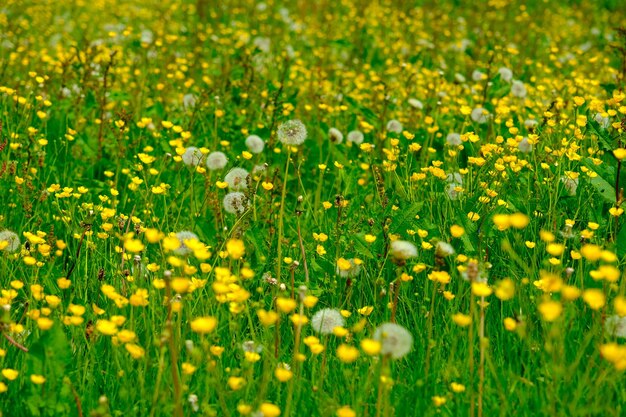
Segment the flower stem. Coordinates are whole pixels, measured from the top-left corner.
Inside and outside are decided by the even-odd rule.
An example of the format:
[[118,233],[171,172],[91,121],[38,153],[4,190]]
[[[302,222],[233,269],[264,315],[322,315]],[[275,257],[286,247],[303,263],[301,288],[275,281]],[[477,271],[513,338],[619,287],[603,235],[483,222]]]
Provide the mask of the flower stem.
[[289,147],[286,161],[283,182],[280,207],[278,219],[278,231],[277,254],[277,259],[276,278],[280,286],[281,280],[282,252],[282,243],[284,228],[283,222],[285,201],[288,179],[288,171],[290,159],[291,151]]
[[484,297],[481,297],[480,313],[479,336],[480,357],[479,362],[479,381],[478,404],[478,417],[482,417],[483,413],[483,400],[484,378],[485,345],[485,341],[484,337],[485,331],[485,318]]

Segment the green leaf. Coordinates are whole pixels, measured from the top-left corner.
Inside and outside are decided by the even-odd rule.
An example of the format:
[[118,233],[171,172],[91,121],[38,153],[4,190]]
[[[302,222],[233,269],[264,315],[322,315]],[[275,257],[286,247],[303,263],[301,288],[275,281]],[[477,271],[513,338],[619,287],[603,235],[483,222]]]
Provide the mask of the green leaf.
[[619,258],[623,258],[626,257],[626,223],[623,223],[618,234],[616,238],[616,253]]
[[352,240],[356,253],[357,253],[366,257],[370,259],[374,259],[375,257],[369,249],[361,236],[354,236],[356,237]]
[[366,118],[369,122],[375,122],[379,119],[378,118],[372,110],[362,105],[350,96],[345,96],[344,99],[347,102],[352,106],[358,109]]
[[600,127],[599,123],[595,121],[595,119],[588,114],[587,116],[588,124],[592,126],[593,129],[599,138],[598,142],[601,148],[606,151],[611,151],[613,148],[613,144],[611,143],[611,139],[606,132]]
[[424,201],[410,203],[412,204],[405,208],[400,208],[398,216],[392,218],[393,222],[392,223],[394,230],[398,231],[402,231],[408,228],[412,228],[412,221],[415,217],[420,211],[424,204]]
[[605,180],[599,176],[590,179],[590,183],[603,198],[605,201],[613,203],[615,202],[615,195],[614,188]]
[[71,349],[64,331],[59,325],[53,327],[49,330],[44,332],[40,338],[30,347],[27,360],[29,372],[37,374],[42,374],[44,365],[45,364],[46,369],[52,371],[52,375],[59,378],[63,377],[65,368],[71,361]]

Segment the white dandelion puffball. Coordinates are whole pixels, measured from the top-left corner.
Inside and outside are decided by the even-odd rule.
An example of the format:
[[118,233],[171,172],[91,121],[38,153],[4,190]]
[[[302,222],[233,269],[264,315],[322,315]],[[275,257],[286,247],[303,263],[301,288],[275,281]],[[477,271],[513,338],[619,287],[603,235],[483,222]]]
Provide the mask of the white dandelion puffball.
[[301,145],[307,138],[307,130],[304,124],[300,120],[294,119],[281,124],[278,128],[277,131],[278,140],[286,145]]
[[266,164],[258,164],[253,167],[252,172],[253,175],[259,175],[266,171],[267,167],[266,168]]
[[256,154],[263,152],[265,144],[265,143],[262,138],[256,135],[251,135],[246,138],[245,142],[246,146],[251,153]]
[[270,50],[271,46],[271,42],[269,38],[265,37],[257,37],[253,39],[253,45],[263,52],[267,54]]
[[259,344],[253,340],[249,340],[242,343],[242,350],[245,352],[252,352],[261,353],[263,350],[263,345]]
[[477,107],[472,110],[471,115],[471,119],[475,122],[480,123],[478,124],[483,124],[487,122],[489,117],[489,112],[485,109],[482,107]]
[[529,153],[533,150],[533,145],[529,142],[528,137],[525,137],[519,142],[518,147],[519,151],[523,153]]
[[[478,267],[478,271],[476,272],[476,276],[473,278],[475,283],[476,282],[483,283],[488,283],[488,277],[489,279],[488,271],[481,267]],[[461,276],[464,280],[469,282],[470,278],[468,274],[468,270],[461,272]]]
[[460,134],[458,133],[452,132],[454,133],[449,133],[446,138],[446,143],[451,146],[457,146],[462,144],[462,142]]
[[397,120],[393,119],[387,123],[386,127],[387,131],[394,133],[400,134],[402,132],[403,128],[403,127],[402,123]]
[[321,334],[331,334],[336,327],[344,327],[345,321],[339,310],[327,308],[318,311],[314,314],[311,320],[311,325],[313,329],[317,332]]
[[619,338],[626,338],[626,317],[621,317],[617,315],[614,315],[607,318],[605,322],[605,329],[611,336]]
[[197,148],[192,146],[187,148],[184,153],[181,157],[184,164],[188,166],[194,166],[192,167],[198,166],[203,156],[202,152]]
[[408,241],[396,240],[391,243],[390,247],[391,249],[391,253],[394,258],[400,260],[406,260],[417,256],[417,250],[416,246],[412,243]]
[[349,278],[354,277],[360,274],[361,270],[361,266],[360,265],[355,263],[353,257],[352,259],[348,259],[348,260],[350,264],[350,268],[346,270],[342,269],[337,266],[336,271],[337,275],[344,278]]
[[185,110],[188,110],[194,108],[196,104],[196,99],[194,95],[192,94],[187,94],[183,96],[183,106]]
[[363,143],[364,139],[364,137],[363,133],[357,130],[356,130],[349,132],[347,136],[347,141],[350,142],[354,143],[355,145],[359,145]]
[[526,88],[523,82],[519,81],[520,80],[515,80],[512,85],[511,88],[511,94],[516,97],[521,98],[525,98],[527,94]]
[[566,191],[570,196],[576,196],[579,181],[578,178],[570,178],[566,176],[562,176],[560,179]]
[[207,156],[206,163],[208,169],[212,171],[219,170],[223,169],[228,163],[228,159],[223,152],[216,151],[211,153]]
[[414,98],[410,98],[409,100],[408,98],[408,104],[412,107],[416,109],[423,109],[423,103],[419,100]]
[[389,355],[394,359],[399,359],[405,356],[412,350],[413,338],[410,332],[402,326],[394,323],[384,323],[377,328],[374,334],[374,339],[380,341],[382,345],[381,353],[384,355]]
[[435,251],[436,255],[440,257],[446,257],[454,254],[455,250],[452,245],[448,243],[443,241],[439,241],[436,246]]
[[458,172],[453,172],[455,173],[451,173],[446,176],[446,180],[448,183],[452,183],[463,184],[463,179],[462,175]]
[[141,42],[146,44],[150,44],[153,42],[154,38],[153,32],[149,30],[146,29],[141,32],[140,39]]
[[483,72],[482,72],[478,70],[474,70],[472,74],[472,79],[475,81],[480,81],[487,77],[486,76]]
[[180,243],[180,247],[173,252],[179,255],[186,255],[190,254],[193,250],[184,242],[188,242],[191,240],[198,240],[198,236],[194,233],[190,231],[181,231],[175,234]]
[[223,204],[225,211],[231,214],[238,214],[242,213],[247,209],[248,205],[247,199],[244,193],[240,192],[232,192],[227,194],[226,194],[223,200]]
[[239,191],[247,188],[247,178],[249,175],[248,171],[244,169],[239,167],[235,167],[230,170],[225,176],[224,180],[228,185],[231,190]]
[[610,120],[607,116],[603,116],[603,114],[601,113],[596,113],[595,117],[594,115],[594,120],[604,129],[606,129],[611,125]]
[[461,192],[457,190],[462,186],[460,184],[454,183],[449,183],[446,189],[446,193],[451,200],[457,200],[459,196],[460,193]]
[[537,126],[538,125],[538,121],[534,119],[528,119],[524,121],[524,124],[526,128],[531,129]]
[[8,252],[15,252],[20,247],[21,243],[19,238],[17,234],[13,232],[8,230],[0,231],[0,242],[7,242],[7,246],[2,249]]
[[498,72],[502,80],[503,80],[507,82],[511,82],[513,77],[513,73],[512,72],[509,68],[505,67],[500,67],[502,68],[499,68]]
[[330,142],[337,144],[341,144],[343,142],[344,138],[343,133],[334,127],[329,129],[328,133]]

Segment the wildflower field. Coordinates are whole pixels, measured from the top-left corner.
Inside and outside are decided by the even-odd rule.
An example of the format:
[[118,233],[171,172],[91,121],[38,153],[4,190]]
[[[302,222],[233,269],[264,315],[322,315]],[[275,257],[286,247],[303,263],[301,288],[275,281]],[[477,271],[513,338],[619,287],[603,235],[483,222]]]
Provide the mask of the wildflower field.
[[514,1],[254,0],[2,0],[0,14],[0,416],[177,416],[339,416],[626,416],[626,167],[626,5],[622,0]]

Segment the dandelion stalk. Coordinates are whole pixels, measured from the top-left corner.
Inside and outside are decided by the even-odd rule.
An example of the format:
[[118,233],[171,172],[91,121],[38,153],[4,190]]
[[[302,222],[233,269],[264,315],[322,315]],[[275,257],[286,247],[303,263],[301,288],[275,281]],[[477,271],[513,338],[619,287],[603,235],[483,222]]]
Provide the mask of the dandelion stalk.
[[64,383],[69,386],[70,389],[77,409],[77,413],[78,417],[83,417],[83,411],[81,402],[80,397],[76,389],[72,383],[69,377],[65,377],[64,379]]
[[[309,272],[308,267],[305,250],[301,231],[300,218],[303,212],[298,208],[296,212],[297,231],[300,249],[303,262],[304,269],[305,275],[305,282],[307,286],[309,283]],[[298,198],[298,202],[301,203],[303,198],[301,196]]]
[[154,394],[153,393],[152,404],[150,413],[150,417],[153,417],[156,411],[156,407],[159,397],[161,383],[163,372],[165,365],[165,350],[162,346],[159,359],[159,364],[156,378]]
[[30,350],[15,340],[10,336],[8,334],[3,332],[2,334],[8,342],[20,350],[26,353],[30,352],[28,351]]
[[[473,323],[469,325],[468,344],[468,350],[469,348],[468,357],[468,363],[471,384],[469,384],[470,392],[470,417],[473,417],[475,412],[475,403],[474,380],[474,340]],[[475,300],[472,292],[470,295],[470,314],[469,314],[473,322],[474,316],[475,306],[474,308]]]
[[323,184],[323,179],[325,170],[319,169],[319,176],[316,189],[314,203],[314,210],[317,210],[320,204]]
[[[300,352],[300,344],[302,325],[298,323],[296,326],[295,335],[293,357],[293,361],[294,375],[297,376],[299,372],[299,363],[298,356]],[[295,384],[294,378],[290,381],[289,385],[286,403],[285,411],[284,415],[288,417],[290,414]],[[299,314],[304,317],[304,307],[303,300],[306,294],[306,287],[302,285],[299,289],[299,299],[300,297]]]
[[274,348],[275,358],[278,358],[279,353],[280,335],[280,330],[279,332],[280,324],[280,319],[279,317],[275,324],[274,337]]
[[291,154],[291,149],[288,145],[288,150],[283,180],[283,186],[281,196],[281,200],[278,218],[279,223],[278,228],[277,259],[276,278],[278,281],[278,285],[281,281],[282,251],[282,244],[284,229],[284,224],[283,220],[284,216],[285,200],[288,181],[288,172]]
[[402,281],[401,280],[402,269],[398,267],[397,272],[397,277],[393,284],[393,298],[392,303],[391,322],[394,323],[396,322],[396,315],[399,297],[400,287]]
[[167,314],[165,331],[167,339],[169,354],[170,352],[170,364],[174,394],[174,403],[175,407],[174,416],[179,417],[183,417],[182,398],[182,393],[178,368],[178,361],[176,348],[175,335],[172,323],[172,309],[171,305],[172,295],[169,276],[165,280],[166,288],[167,310]]
[[328,338],[326,335],[324,338],[324,347],[322,361],[320,373],[320,381],[319,388],[323,390],[324,379],[325,375],[325,371],[327,360],[327,356]]
[[430,365],[430,358],[432,347],[431,341],[432,337],[433,327],[433,318],[434,314],[435,300],[438,282],[434,282],[433,289],[431,296],[431,303],[429,312],[427,320],[427,347],[425,361],[425,380],[427,380],[429,375]]
[[[620,187],[620,180],[622,164],[622,160],[616,157],[617,161],[616,173],[615,188],[615,197],[616,201],[615,203],[615,207],[618,208],[622,202],[623,198],[623,191]],[[619,231],[619,216],[614,216],[615,222],[615,236]],[[622,148],[622,143],[621,139],[618,139],[618,148]],[[622,123],[623,127],[626,123]]]
[[380,417],[383,408],[385,385],[386,370],[388,362],[388,355],[384,355],[381,362],[381,370],[379,378],[378,392],[376,406],[376,417]]
[[481,296],[480,312],[479,335],[480,358],[479,361],[479,381],[478,404],[478,417],[482,417],[483,413],[483,402],[484,380],[484,372],[485,350],[486,346],[485,331],[485,300],[483,296]]

